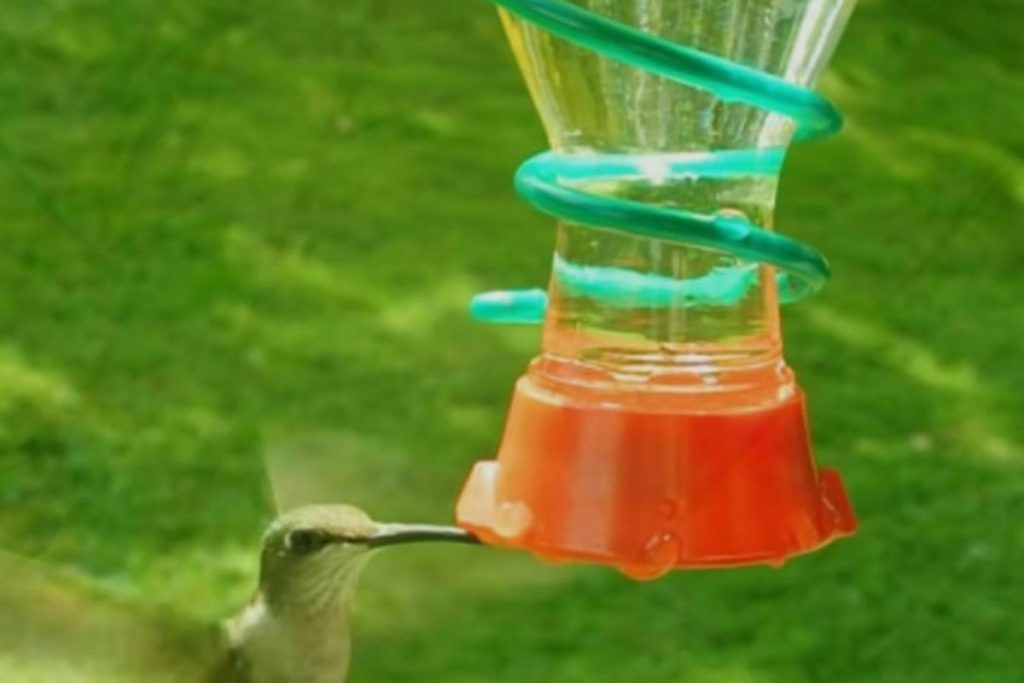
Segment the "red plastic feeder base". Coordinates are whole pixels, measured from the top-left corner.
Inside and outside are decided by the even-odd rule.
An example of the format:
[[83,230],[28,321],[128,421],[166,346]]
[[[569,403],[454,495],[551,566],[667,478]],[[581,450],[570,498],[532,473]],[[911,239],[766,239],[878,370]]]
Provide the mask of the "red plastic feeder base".
[[578,405],[546,399],[524,377],[517,386],[499,457],[476,464],[457,504],[458,523],[491,544],[526,549],[550,561],[575,560],[614,565],[633,578],[654,578],[672,569],[738,566],[761,563],[776,565],[855,531],[856,521],[838,473],[828,470],[816,471],[811,453],[802,393],[783,402],[757,410],[703,413],[632,412],[595,405]]

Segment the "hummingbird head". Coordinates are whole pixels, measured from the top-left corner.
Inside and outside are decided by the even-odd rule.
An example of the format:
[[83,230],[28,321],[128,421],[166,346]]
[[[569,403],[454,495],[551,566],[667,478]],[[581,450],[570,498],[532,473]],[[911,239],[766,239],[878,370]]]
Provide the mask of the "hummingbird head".
[[270,608],[276,611],[295,609],[315,613],[341,606],[347,602],[361,569],[372,552],[380,547],[415,542],[431,541],[476,542],[476,538],[459,528],[428,525],[382,524],[375,522],[361,509],[348,505],[314,505],[294,509],[281,514],[269,527],[264,535],[260,577],[261,590]]

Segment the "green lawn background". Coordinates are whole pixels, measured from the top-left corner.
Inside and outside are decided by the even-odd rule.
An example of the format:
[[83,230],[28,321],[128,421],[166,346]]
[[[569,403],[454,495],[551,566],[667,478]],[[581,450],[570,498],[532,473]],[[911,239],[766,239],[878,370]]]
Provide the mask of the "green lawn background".
[[[266,452],[316,451],[335,462],[336,496],[364,504],[380,517],[444,520],[471,461],[494,452],[512,383],[537,347],[537,331],[481,327],[468,320],[464,303],[475,290],[545,281],[553,226],[514,197],[509,180],[518,161],[543,146],[542,135],[491,8],[482,0],[325,0],[196,2],[37,0],[4,3],[0,16],[0,546],[72,570],[100,594],[184,620],[218,619],[242,604],[254,583],[259,532],[271,513],[262,462]],[[617,683],[1008,682],[1024,679],[1024,362],[1024,286],[1024,116],[1020,36],[1024,4],[1013,1],[862,0],[822,88],[849,116],[844,134],[794,150],[784,174],[777,221],[784,231],[823,249],[837,274],[824,294],[785,313],[787,356],[808,392],[818,458],[843,472],[861,520],[861,534],[783,568],[676,574],[641,586],[599,567],[549,567],[515,554],[424,548],[378,558],[358,597],[355,683],[404,681]]]

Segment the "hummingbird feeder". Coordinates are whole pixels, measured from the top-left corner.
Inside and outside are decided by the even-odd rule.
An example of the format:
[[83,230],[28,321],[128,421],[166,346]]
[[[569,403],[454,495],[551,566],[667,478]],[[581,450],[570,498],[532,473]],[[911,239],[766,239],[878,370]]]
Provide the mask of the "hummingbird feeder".
[[534,207],[559,219],[549,290],[505,291],[479,295],[472,304],[473,316],[489,322],[543,322],[542,350],[516,385],[497,459],[476,464],[458,500],[457,522],[490,544],[525,549],[552,561],[574,560],[613,565],[635,578],[653,578],[673,569],[779,563],[854,531],[856,523],[839,475],[814,464],[802,391],[783,359],[778,307],[818,290],[828,277],[826,261],[813,248],[771,230],[779,174],[790,141],[825,135],[841,127],[840,113],[810,88],[825,66],[853,8],[854,0],[494,0],[552,149],[525,162],[516,175],[516,188]]

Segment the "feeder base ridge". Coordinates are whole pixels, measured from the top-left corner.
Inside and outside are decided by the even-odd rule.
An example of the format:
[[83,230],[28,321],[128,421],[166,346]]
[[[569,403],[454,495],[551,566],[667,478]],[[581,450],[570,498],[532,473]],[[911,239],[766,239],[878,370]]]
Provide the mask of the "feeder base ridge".
[[752,409],[711,412],[663,412],[631,411],[606,403],[579,403],[537,391],[528,375],[517,383],[503,441],[496,460],[479,462],[473,469],[457,505],[457,522],[489,544],[527,550],[550,562],[578,561],[613,565],[635,579],[654,579],[673,569],[730,567],[757,564],[781,565],[791,557],[811,551],[856,530],[856,520],[839,475],[834,470],[817,470],[812,457],[803,394],[798,388],[785,400]]

